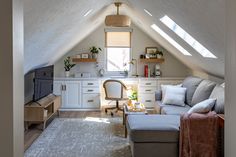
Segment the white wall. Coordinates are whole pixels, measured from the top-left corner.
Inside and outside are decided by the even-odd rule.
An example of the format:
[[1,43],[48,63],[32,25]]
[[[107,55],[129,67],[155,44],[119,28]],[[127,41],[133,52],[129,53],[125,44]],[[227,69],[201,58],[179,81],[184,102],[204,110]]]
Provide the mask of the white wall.
[[0,82],[0,99],[1,101],[0,118],[1,129],[0,134],[0,157],[23,157],[24,149],[24,119],[23,115],[24,111],[24,89],[23,60],[24,56],[23,49],[23,0],[1,0],[0,11],[0,19],[1,23],[0,36],[0,69],[1,73]]
[[[94,76],[96,75],[98,70],[102,67],[105,69],[105,51],[104,47],[105,43],[105,35],[104,30],[105,26],[101,25],[100,27],[93,32],[86,38],[81,42],[76,45],[72,50],[60,59],[55,63],[55,76],[63,76],[64,74],[63,61],[66,56],[72,56],[76,54],[89,52],[89,47],[94,46],[92,45],[97,46],[102,48],[102,53],[99,54],[98,61],[99,63],[97,69],[95,64],[87,63],[81,63],[72,69],[72,72],[91,72]],[[161,66],[162,76],[165,77],[175,76],[178,77],[184,77],[190,74],[190,69],[183,64],[179,61],[172,55],[166,51],[164,51],[164,55],[165,61]],[[145,53],[145,47],[160,47],[160,45],[153,40],[147,35],[137,27],[134,25],[131,27],[133,28],[132,39],[132,56],[133,58],[138,59],[140,55]],[[138,72],[140,75],[144,75],[144,65],[143,63],[139,63],[139,68]],[[152,70],[153,72],[154,66],[155,64],[150,64]],[[132,69],[135,70],[135,67]]]
[[224,82],[225,82],[224,78],[221,78],[207,73],[199,70],[200,71],[195,70],[193,72],[192,70],[192,75],[195,76],[196,76],[206,79],[216,82],[220,84]]
[[236,95],[235,97],[236,89],[236,28],[236,1],[234,0],[227,0],[226,3],[226,12],[227,10],[226,17],[227,31],[226,36],[227,34],[226,41],[226,52],[225,73],[226,82],[225,105],[225,116],[226,120],[225,127],[225,156],[228,157],[235,157],[236,155],[236,148],[235,150],[236,142]]

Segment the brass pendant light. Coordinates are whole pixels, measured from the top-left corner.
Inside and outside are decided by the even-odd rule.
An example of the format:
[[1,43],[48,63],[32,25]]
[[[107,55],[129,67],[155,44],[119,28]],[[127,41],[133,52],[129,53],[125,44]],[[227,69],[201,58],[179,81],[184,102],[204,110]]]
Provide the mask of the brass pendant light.
[[129,17],[125,15],[120,15],[119,12],[119,7],[120,7],[122,3],[120,2],[116,2],[114,3],[117,8],[117,15],[110,15],[106,16],[105,20],[105,24],[106,26],[115,27],[130,27],[131,23],[131,21]]

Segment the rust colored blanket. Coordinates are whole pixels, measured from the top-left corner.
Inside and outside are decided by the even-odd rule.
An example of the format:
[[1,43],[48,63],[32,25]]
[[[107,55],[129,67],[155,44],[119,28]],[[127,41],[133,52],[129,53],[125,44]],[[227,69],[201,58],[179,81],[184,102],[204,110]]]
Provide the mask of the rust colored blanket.
[[200,114],[196,113],[190,114],[185,114],[181,116],[180,133],[180,145],[179,156],[182,157],[218,157],[217,153],[218,131],[218,120],[217,116],[215,112],[210,112],[206,114]]

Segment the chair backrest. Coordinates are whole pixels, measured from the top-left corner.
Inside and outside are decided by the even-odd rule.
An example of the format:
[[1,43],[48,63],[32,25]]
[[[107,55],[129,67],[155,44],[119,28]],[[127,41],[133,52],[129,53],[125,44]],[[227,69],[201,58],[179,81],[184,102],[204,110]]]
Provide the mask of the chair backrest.
[[125,96],[124,93],[125,92],[127,88],[126,87],[121,81],[117,80],[106,80],[103,84],[103,86],[105,90],[105,99],[110,100],[121,100],[126,98],[123,96]]

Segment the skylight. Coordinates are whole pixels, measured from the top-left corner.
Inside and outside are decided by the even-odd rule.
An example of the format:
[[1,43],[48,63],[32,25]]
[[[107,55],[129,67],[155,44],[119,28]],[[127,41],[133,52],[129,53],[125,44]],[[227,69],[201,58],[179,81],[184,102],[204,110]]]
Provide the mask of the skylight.
[[153,16],[148,10],[144,9],[144,10],[149,16]]
[[92,11],[92,9],[88,10],[83,16],[85,17],[89,15]]
[[186,42],[192,47],[199,53],[204,57],[209,58],[218,58],[213,54],[206,48],[195,39],[183,29],[178,25],[170,18],[166,15],[159,20],[163,23],[169,28],[173,31]]
[[151,27],[153,29],[157,32],[171,44],[176,48],[183,54],[188,56],[192,56],[191,54],[180,45],[168,35],[155,24],[152,24]]

